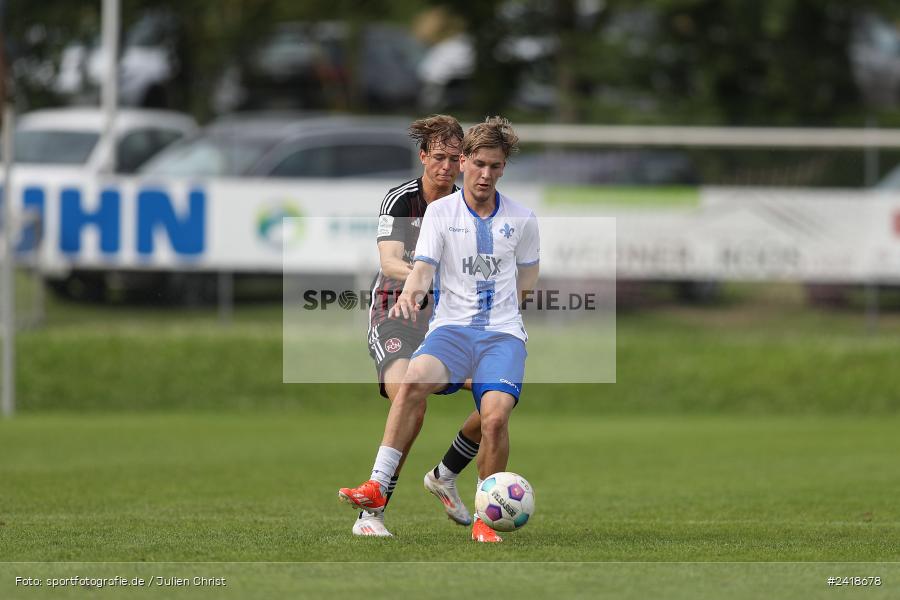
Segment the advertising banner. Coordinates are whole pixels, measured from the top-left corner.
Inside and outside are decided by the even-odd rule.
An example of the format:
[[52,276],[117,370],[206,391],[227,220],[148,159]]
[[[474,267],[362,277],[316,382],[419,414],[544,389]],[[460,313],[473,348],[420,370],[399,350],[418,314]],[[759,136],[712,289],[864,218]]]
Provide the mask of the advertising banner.
[[[15,170],[12,196],[21,230],[16,238],[19,255],[38,252],[41,268],[48,274],[63,275],[73,269],[213,271],[269,273],[360,273],[377,265],[378,255],[375,240],[377,209],[392,183],[381,180],[265,180],[229,179],[153,181],[139,179],[36,175],[23,168]],[[790,280],[841,283],[900,283],[900,195],[862,190],[821,190],[734,188],[702,188],[698,207],[633,206],[604,202],[570,205],[546,202],[542,187],[502,186],[501,190],[544,217],[570,217],[568,234],[541,248],[546,261],[559,261],[573,278],[584,276],[586,270],[616,271],[619,280]],[[605,217],[616,219],[616,243],[578,220]]]

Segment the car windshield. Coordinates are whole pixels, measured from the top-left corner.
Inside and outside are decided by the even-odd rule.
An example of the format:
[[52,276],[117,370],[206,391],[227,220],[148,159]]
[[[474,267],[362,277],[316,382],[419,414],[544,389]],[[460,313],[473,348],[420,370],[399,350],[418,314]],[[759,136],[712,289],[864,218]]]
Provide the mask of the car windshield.
[[273,145],[273,141],[258,139],[238,139],[231,137],[217,137],[199,137],[171,147],[140,169],[141,174],[171,176],[229,176],[242,175],[263,156],[268,149]]
[[16,132],[14,144],[16,161],[26,163],[79,165],[86,163],[99,138],[99,134],[95,132],[81,131],[47,130],[20,130]]

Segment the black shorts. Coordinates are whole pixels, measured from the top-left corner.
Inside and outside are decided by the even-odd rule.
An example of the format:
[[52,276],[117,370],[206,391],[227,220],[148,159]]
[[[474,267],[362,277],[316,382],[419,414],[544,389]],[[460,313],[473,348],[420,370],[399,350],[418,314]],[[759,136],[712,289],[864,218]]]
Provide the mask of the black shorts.
[[370,355],[375,361],[381,395],[388,398],[384,385],[384,370],[395,359],[409,359],[424,339],[427,330],[411,327],[398,319],[389,319],[369,329],[369,347]]

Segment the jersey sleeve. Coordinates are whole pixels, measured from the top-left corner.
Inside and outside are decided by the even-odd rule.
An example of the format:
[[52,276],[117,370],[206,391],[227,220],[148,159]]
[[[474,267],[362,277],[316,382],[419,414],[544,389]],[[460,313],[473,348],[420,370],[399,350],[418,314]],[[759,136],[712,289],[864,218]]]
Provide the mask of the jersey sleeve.
[[405,241],[406,237],[406,229],[410,215],[410,208],[408,199],[405,197],[401,197],[389,204],[389,209],[384,209],[385,203],[382,204],[382,209],[379,216],[376,238],[378,242],[385,241]]
[[444,228],[441,227],[442,220],[438,214],[438,211],[432,209],[425,212],[422,223],[416,247],[414,261],[423,261],[437,267],[441,260],[444,245],[443,232]]
[[540,238],[537,218],[533,212],[524,220],[523,229],[523,233],[517,244],[515,253],[517,266],[522,267],[535,265],[539,263],[540,253]]

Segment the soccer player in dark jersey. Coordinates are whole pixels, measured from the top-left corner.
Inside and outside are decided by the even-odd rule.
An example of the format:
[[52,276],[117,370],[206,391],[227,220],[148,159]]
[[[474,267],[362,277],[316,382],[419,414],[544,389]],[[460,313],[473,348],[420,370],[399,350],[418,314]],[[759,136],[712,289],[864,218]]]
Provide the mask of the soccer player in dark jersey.
[[[413,267],[413,258],[422,218],[429,203],[457,191],[455,182],[460,170],[460,159],[463,131],[456,118],[444,115],[435,115],[414,122],[410,127],[410,137],[418,143],[423,170],[422,176],[393,188],[386,194],[380,209],[377,236],[381,268],[374,282],[368,336],[370,353],[375,361],[382,395],[393,400],[403,380],[412,354],[422,342],[427,331],[433,302],[424,306],[418,322],[389,318],[389,311]],[[441,501],[449,518],[462,525],[472,524],[471,516],[460,498],[455,485],[457,476],[477,454],[481,437],[479,413],[474,410],[465,421],[440,463],[425,475],[424,486]],[[354,535],[391,536],[384,524],[384,514],[382,510],[374,515],[361,511],[353,529]],[[386,497],[389,501],[397,480],[401,463],[387,488]]]

